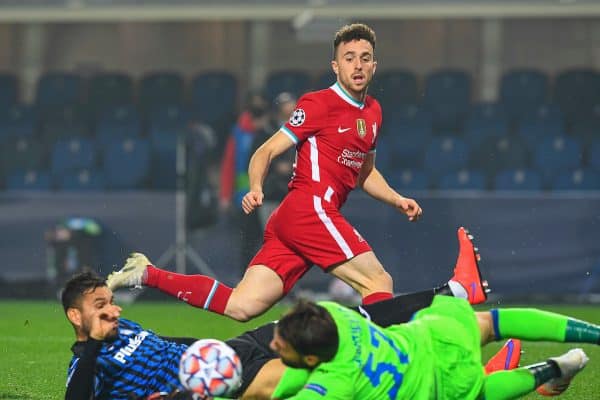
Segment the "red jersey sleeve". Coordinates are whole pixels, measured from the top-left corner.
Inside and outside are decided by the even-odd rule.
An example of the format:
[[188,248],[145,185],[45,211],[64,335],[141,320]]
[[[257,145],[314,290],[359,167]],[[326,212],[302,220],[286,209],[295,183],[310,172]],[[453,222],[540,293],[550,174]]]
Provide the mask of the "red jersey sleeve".
[[293,142],[297,144],[316,134],[325,127],[327,118],[328,109],[326,104],[319,96],[314,93],[308,93],[300,98],[295,109],[292,114],[288,122],[282,126],[281,130],[290,137]]
[[377,142],[379,135],[380,130],[381,132],[382,120],[382,109],[378,101],[373,98],[374,103],[375,107],[374,107],[376,114],[376,122],[374,127],[373,125],[373,142],[371,147],[370,152],[375,152],[376,150]]

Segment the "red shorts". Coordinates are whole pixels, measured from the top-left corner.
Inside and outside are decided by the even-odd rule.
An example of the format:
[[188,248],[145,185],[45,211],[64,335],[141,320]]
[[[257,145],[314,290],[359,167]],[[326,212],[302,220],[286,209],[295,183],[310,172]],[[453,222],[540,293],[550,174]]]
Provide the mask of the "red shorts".
[[271,215],[265,228],[263,245],[249,265],[264,265],[276,272],[281,278],[284,284],[284,294],[288,293],[299,279],[307,272],[312,265],[316,265],[325,270],[330,267],[350,259],[357,255],[371,250],[370,246],[357,231],[341,214],[337,208],[320,197],[293,189],[285,198],[280,205]]

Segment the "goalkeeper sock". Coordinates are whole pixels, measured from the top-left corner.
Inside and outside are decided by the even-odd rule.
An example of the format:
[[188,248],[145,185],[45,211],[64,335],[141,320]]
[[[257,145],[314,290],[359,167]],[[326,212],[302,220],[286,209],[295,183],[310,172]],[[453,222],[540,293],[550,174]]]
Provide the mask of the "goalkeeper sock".
[[526,367],[508,371],[497,371],[485,377],[483,391],[485,400],[506,400],[519,398],[533,391],[537,387],[535,374]]
[[193,306],[209,310],[222,315],[232,292],[231,288],[210,277],[202,275],[184,275],[162,270],[153,266],[148,266],[146,272],[144,284],[147,286],[157,288],[163,292],[172,296]]
[[353,309],[361,314],[373,322],[381,326],[386,327],[392,325],[410,321],[415,312],[431,305],[436,290],[429,290],[400,295],[387,300],[381,301],[366,305],[365,304]]
[[515,308],[513,309],[494,309],[490,310],[493,320],[496,339],[511,337],[527,340],[547,340],[559,342],[567,342],[590,343],[596,344],[600,343],[600,326],[595,325],[587,322],[571,318],[555,313],[533,309]]

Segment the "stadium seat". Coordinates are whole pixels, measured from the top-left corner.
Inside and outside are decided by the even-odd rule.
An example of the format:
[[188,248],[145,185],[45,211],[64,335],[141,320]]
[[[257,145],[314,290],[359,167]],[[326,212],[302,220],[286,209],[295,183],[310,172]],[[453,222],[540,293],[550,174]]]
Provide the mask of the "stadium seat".
[[434,137],[426,150],[424,162],[425,170],[434,177],[438,177],[447,173],[460,170],[467,167],[469,149],[467,145],[462,139],[449,137]]
[[580,167],[582,163],[582,148],[579,142],[575,139],[564,136],[558,136],[551,138],[546,138],[538,147],[535,151],[533,158],[533,165],[542,175],[545,184],[550,184],[558,173],[567,170],[573,170]]
[[384,118],[386,118],[387,114],[392,112],[399,107],[418,103],[418,98],[417,79],[414,73],[407,70],[387,70],[382,72],[378,72],[374,75],[374,79],[369,88],[369,94],[376,98],[382,106]]
[[545,104],[540,106],[531,113],[525,114],[522,116],[521,120],[517,126],[516,132],[518,136],[524,140],[530,150],[533,151],[544,138],[559,136],[565,134],[565,123],[564,116],[557,104]]
[[131,105],[121,105],[106,110],[99,118],[96,127],[96,138],[100,146],[104,148],[111,139],[115,138],[120,139],[141,136],[142,127],[141,118],[135,107]]
[[594,140],[589,148],[588,159],[588,163],[590,167],[598,173],[600,173],[600,138],[595,140]]
[[125,104],[130,104],[133,99],[133,83],[130,76],[122,73],[102,73],[91,78],[89,86],[88,102],[95,116],[97,116],[103,113],[106,109]]
[[571,123],[570,134],[581,141],[586,146],[593,142],[596,139],[600,139],[600,102],[593,107],[591,114],[581,117]]
[[465,124],[465,131],[464,138],[472,149],[480,146],[483,142],[489,138],[499,138],[507,135],[509,131],[509,124],[506,115],[502,106],[494,103],[481,103],[472,107]]
[[[55,108],[46,113],[43,119],[41,127],[42,137],[45,143],[51,144],[57,141],[75,137],[90,136],[90,130],[85,109],[79,104],[77,105],[68,105]],[[47,109],[46,112],[51,110]]]
[[1,158],[0,162],[3,170],[8,174],[20,170],[37,170],[44,166],[46,159],[46,147],[38,140],[31,138],[14,138],[5,142],[0,149]]
[[176,131],[185,131],[192,120],[189,111],[183,106],[175,104],[169,104],[156,107],[148,117],[149,132],[152,134],[152,132],[169,131],[169,132]]
[[150,169],[151,155],[149,142],[144,139],[113,139],[108,142],[104,153],[103,168],[106,186],[108,189],[134,189],[142,187],[146,182]]
[[428,190],[431,186],[431,180],[429,175],[424,170],[418,169],[398,169],[387,171],[386,178],[389,184],[401,192],[404,190]]
[[156,107],[171,104],[181,104],[184,99],[184,82],[181,74],[174,72],[154,72],[143,77],[140,83],[139,98],[140,108],[150,115]]
[[66,140],[62,140],[55,143],[53,147],[51,159],[51,170],[52,176],[56,179],[64,173],[72,171],[78,171],[82,169],[91,169],[95,166],[96,160],[96,150],[92,140],[85,138],[74,138]]
[[151,187],[154,189],[169,190],[175,189],[176,185],[176,149],[178,137],[180,130],[153,130],[150,134],[150,139],[152,155]]
[[12,74],[8,73],[0,73],[0,109],[4,109],[12,106],[16,104],[18,100],[18,81],[16,76]]
[[573,171],[562,171],[554,180],[552,187],[553,190],[600,190],[600,174],[591,169],[577,169]]
[[486,190],[486,177],[481,171],[471,170],[461,170],[459,171],[449,173],[442,176],[439,181],[437,187],[442,190]]
[[500,101],[506,111],[508,116],[512,122],[518,122],[522,117],[535,111],[538,107],[546,102],[548,95],[548,76],[541,71],[534,69],[515,69],[504,74],[501,79],[500,86]]
[[557,76],[554,87],[554,100],[558,103],[565,114],[569,124],[578,119],[589,115],[596,104],[600,104],[600,74],[593,69],[579,68],[572,68],[564,71]]
[[192,113],[204,122],[216,129],[221,127],[229,130],[229,124],[233,119],[237,102],[237,80],[233,75],[227,72],[220,72],[216,71],[203,73],[194,78],[192,83],[191,100],[193,108]]
[[489,176],[494,176],[498,171],[508,169],[520,169],[527,168],[530,162],[530,154],[526,145],[519,137],[507,136],[497,138],[493,137],[486,139],[478,148],[473,148],[470,158],[470,162],[473,167],[481,170]]
[[16,171],[8,175],[6,183],[7,190],[38,190],[43,191],[52,189],[52,183],[49,171],[33,170],[24,170],[22,171]]
[[8,139],[15,137],[33,137],[36,131],[37,125],[37,115],[33,107],[24,105],[15,105],[4,109],[0,107],[0,143]]
[[495,177],[494,182],[494,189],[498,191],[504,190],[509,191],[523,190],[530,191],[538,191],[542,189],[542,176],[537,172],[530,169],[512,169],[499,172]]
[[268,75],[266,83],[266,95],[271,102],[278,94],[284,92],[289,92],[299,97],[308,91],[311,87],[311,80],[309,75],[307,72],[298,70],[284,70],[280,71],[274,72]]
[[434,128],[440,130],[461,131],[464,120],[469,111],[471,92],[471,78],[465,71],[452,69],[447,69],[435,72],[427,76],[425,86],[425,95],[424,102],[427,108],[432,111],[434,120]]
[[53,72],[42,75],[38,82],[36,91],[35,100],[36,107],[42,112],[47,109],[54,109],[70,105],[74,105],[80,103],[83,90],[83,84],[82,79],[78,74],[63,72]]
[[394,168],[410,168],[421,167],[423,164],[423,156],[425,149],[432,137],[432,117],[430,112],[414,105],[400,107],[393,112],[384,117],[384,122],[377,147],[379,152],[384,145],[393,156],[389,160],[389,167]]
[[328,69],[328,70],[318,75],[318,76],[315,82],[315,90],[319,90],[328,88],[336,82],[337,78],[334,72],[330,69]]
[[106,189],[105,188],[104,174],[100,171],[95,169],[84,169],[80,170],[73,170],[66,173],[54,180],[56,181],[58,190],[71,191],[98,191]]

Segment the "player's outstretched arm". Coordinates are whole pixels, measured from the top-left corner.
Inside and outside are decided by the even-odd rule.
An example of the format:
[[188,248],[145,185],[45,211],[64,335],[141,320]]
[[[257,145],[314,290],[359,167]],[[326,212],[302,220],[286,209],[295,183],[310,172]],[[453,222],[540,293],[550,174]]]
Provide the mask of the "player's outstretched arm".
[[376,199],[394,207],[406,215],[410,221],[416,221],[422,216],[422,210],[418,204],[414,199],[408,198],[403,196],[391,188],[381,173],[377,169],[374,164],[375,155],[372,153],[367,155],[361,169],[358,184],[367,194]]
[[248,169],[249,181],[249,191],[242,200],[242,207],[245,213],[249,214],[256,208],[262,205],[263,196],[262,186],[272,160],[290,148],[293,144],[292,140],[282,131],[278,131],[254,152],[250,160]]
[[89,339],[85,344],[82,356],[76,360],[69,372],[65,400],[94,400],[94,384],[96,360],[103,342]]

